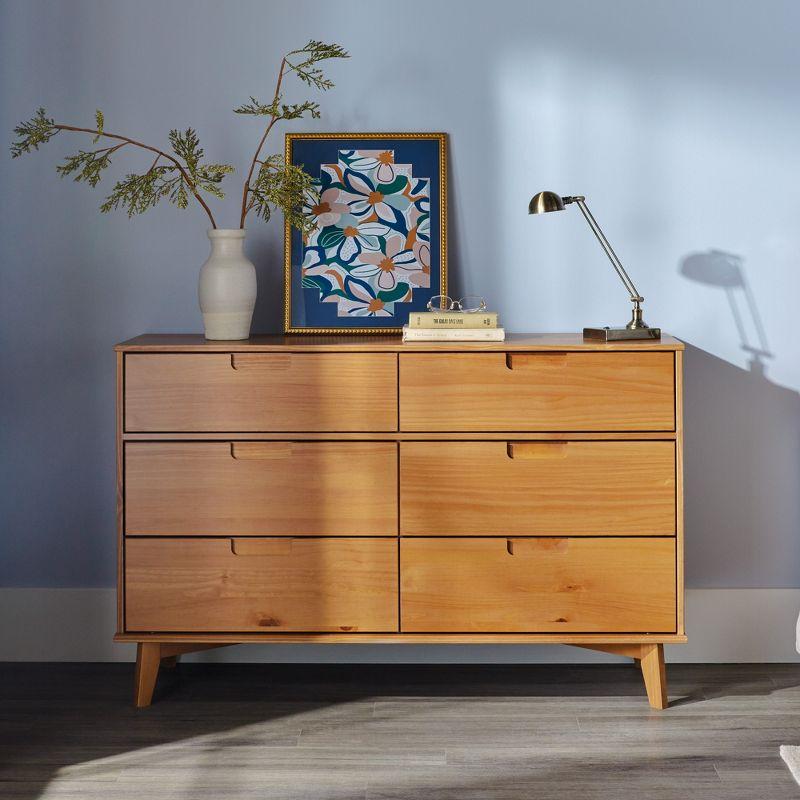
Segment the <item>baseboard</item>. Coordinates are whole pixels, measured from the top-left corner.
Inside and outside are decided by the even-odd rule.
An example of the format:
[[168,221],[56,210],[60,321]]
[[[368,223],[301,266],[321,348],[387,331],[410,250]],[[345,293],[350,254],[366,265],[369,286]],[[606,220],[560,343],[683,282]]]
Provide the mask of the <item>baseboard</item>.
[[[0,661],[131,661],[134,653],[132,645],[112,643],[116,617],[115,591],[110,589],[44,589],[0,588]],[[667,660],[673,662],[781,662],[800,661],[795,648],[795,626],[800,608],[800,589],[698,589],[686,591],[687,644],[667,647]],[[539,646],[305,645],[248,645],[216,650],[186,658],[205,661],[304,662],[343,663],[595,663],[619,661],[618,658],[571,647],[543,645]]]

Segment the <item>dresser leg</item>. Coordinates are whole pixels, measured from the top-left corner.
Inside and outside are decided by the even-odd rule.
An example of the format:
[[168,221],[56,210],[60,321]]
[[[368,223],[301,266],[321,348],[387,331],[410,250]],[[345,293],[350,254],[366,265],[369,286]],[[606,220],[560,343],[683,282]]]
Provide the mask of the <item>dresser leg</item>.
[[141,708],[150,706],[158,674],[159,668],[174,669],[182,654],[228,646],[225,644],[187,643],[176,644],[153,642],[138,642],[137,647],[137,654],[135,680],[135,695],[134,700],[136,707]]
[[134,701],[136,707],[141,708],[150,706],[160,664],[161,654],[161,647],[160,643],[140,642],[137,646],[137,653],[135,679],[135,694]]
[[656,709],[662,710],[668,707],[667,689],[663,648],[663,644],[642,644],[640,664],[650,705]]
[[667,689],[663,649],[663,644],[593,644],[575,645],[583,648],[632,658],[641,669],[649,702],[652,707],[661,710],[668,707]]

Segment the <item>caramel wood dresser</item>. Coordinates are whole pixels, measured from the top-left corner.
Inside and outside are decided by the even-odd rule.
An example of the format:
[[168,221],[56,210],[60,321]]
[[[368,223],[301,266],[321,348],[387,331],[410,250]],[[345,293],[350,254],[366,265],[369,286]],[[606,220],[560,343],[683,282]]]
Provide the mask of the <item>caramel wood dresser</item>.
[[425,643],[564,643],[632,657],[640,662],[649,701],[657,709],[667,705],[663,644],[685,642],[683,592],[681,342],[666,336],[659,341],[608,344],[584,342],[579,334],[512,335],[505,343],[405,343],[386,337],[255,337],[243,342],[209,342],[195,335],[144,335],[117,346],[118,458],[118,641],[138,642],[135,699],[137,706],[149,705],[160,666],[169,666],[181,653],[242,642]]

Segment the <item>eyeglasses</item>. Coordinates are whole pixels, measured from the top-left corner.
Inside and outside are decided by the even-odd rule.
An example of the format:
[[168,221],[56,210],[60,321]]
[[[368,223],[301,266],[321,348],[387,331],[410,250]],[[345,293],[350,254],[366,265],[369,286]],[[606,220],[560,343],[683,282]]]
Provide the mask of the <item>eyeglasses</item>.
[[433,297],[428,301],[427,306],[429,311],[434,312],[455,311],[465,313],[473,313],[485,311],[487,307],[484,298],[480,296],[470,295],[465,296],[461,299],[455,300],[445,295],[438,295]]

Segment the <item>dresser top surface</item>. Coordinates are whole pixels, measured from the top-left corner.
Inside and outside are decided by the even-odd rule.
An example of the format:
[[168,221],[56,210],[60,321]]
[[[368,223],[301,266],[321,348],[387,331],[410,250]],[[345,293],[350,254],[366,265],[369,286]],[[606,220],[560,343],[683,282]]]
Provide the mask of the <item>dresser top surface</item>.
[[399,336],[368,336],[254,335],[247,340],[235,341],[207,341],[202,334],[143,334],[116,345],[114,349],[123,352],[273,352],[277,351],[314,352],[352,351],[367,352],[463,352],[480,351],[484,352],[527,351],[668,351],[683,350],[684,343],[664,333],[660,340],[629,341],[610,343],[585,340],[581,333],[531,333],[527,334],[508,334],[505,342],[464,342],[456,341],[403,343]]

